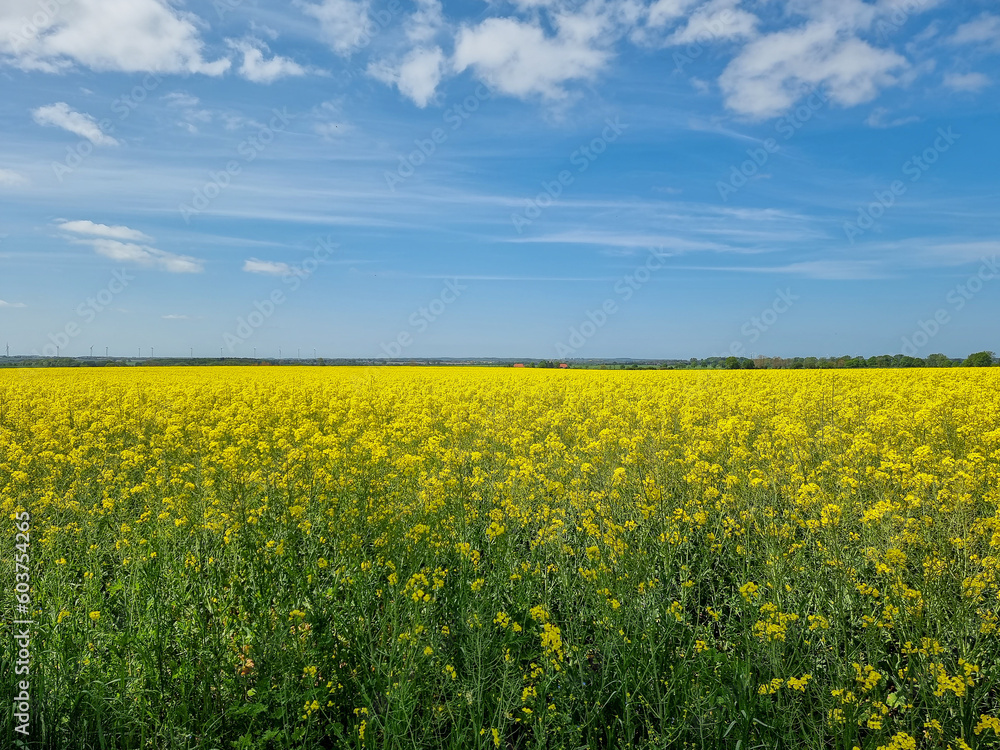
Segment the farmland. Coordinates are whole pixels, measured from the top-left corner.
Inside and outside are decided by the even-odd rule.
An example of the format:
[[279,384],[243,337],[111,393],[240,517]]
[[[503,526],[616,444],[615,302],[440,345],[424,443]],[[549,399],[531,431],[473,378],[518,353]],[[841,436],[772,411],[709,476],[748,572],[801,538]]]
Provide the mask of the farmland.
[[[1000,747],[1000,370],[648,372],[407,368],[254,368],[5,370],[0,375],[0,508],[5,519],[1,616],[6,633],[16,616],[14,546],[17,518],[30,517],[32,747],[36,748],[550,748],[781,747],[890,749]],[[16,645],[6,636],[0,649],[0,698],[10,707],[16,692]],[[15,737],[8,711],[0,720],[3,742]]]

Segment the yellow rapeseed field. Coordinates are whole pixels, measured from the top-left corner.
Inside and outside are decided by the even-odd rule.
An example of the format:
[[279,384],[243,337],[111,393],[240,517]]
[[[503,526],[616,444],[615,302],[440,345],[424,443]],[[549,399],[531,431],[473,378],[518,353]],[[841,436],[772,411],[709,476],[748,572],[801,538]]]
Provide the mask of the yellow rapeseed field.
[[[14,520],[30,515],[32,705],[36,746],[58,748],[701,748],[990,748],[1000,746],[1000,369],[841,371],[641,372],[396,368],[145,368],[0,371],[0,505],[5,519],[2,614],[5,633],[15,615]],[[6,636],[0,649],[4,705],[13,701],[15,646]],[[14,735],[5,709],[2,742]]]

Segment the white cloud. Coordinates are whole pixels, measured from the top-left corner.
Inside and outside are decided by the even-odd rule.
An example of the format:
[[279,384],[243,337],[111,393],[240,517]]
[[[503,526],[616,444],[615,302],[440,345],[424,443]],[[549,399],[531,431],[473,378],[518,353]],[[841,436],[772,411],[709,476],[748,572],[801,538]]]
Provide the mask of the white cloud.
[[261,40],[250,38],[239,40],[230,40],[229,45],[243,54],[243,60],[238,72],[250,82],[269,84],[281,78],[292,76],[301,76],[307,74],[307,69],[289,58],[274,54],[270,59],[265,59],[264,53],[269,51],[268,46]]
[[77,220],[75,221],[64,221],[57,224],[59,229],[79,234],[122,240],[129,240],[145,242],[153,241],[151,237],[140,231],[121,225],[111,226],[92,222],[88,220]]
[[4,300],[0,299],[0,308],[23,308],[27,305],[23,303],[18,303],[8,302]]
[[198,273],[203,271],[203,261],[189,256],[178,255],[157,249],[148,245],[141,245],[133,243],[126,243],[111,239],[94,239],[92,240],[76,240],[76,242],[90,245],[99,255],[121,262],[133,263],[142,266],[154,268],[173,273]]
[[172,92],[161,97],[167,107],[178,112],[182,119],[178,120],[178,125],[189,132],[198,133],[198,124],[212,122],[213,114],[209,109],[199,109],[200,100],[195,96],[182,92]]
[[255,258],[251,258],[244,261],[243,271],[251,273],[280,276],[285,276],[291,272],[291,268],[288,264],[281,262],[265,261]]
[[974,93],[990,86],[992,82],[990,78],[984,74],[974,72],[966,74],[945,74],[943,81],[945,86],[955,91],[972,92]]
[[57,72],[79,65],[97,71],[222,74],[231,64],[226,58],[210,62],[203,58],[204,45],[197,28],[204,23],[191,13],[175,9],[165,0],[55,0],[47,4],[34,0],[4,0],[0,5],[0,59],[21,69]]
[[160,317],[166,320],[188,320],[191,318],[187,315],[179,314],[167,314]]
[[984,13],[974,20],[961,25],[948,40],[951,44],[962,45],[985,43],[1000,49],[1000,16]]
[[880,129],[885,129],[902,126],[908,124],[920,121],[919,117],[915,115],[890,119],[886,119],[889,112],[888,108],[878,107],[870,113],[864,122],[870,127]]
[[118,141],[102,132],[96,120],[90,115],[78,112],[72,109],[64,101],[35,109],[32,113],[35,122],[42,126],[49,125],[59,127],[87,139],[95,145],[118,145]]
[[880,90],[897,82],[896,74],[908,68],[907,60],[894,52],[877,48],[850,33],[831,18],[807,23],[801,27],[765,34],[748,43],[726,68],[719,80],[728,107],[741,114],[757,119],[777,116],[791,108],[801,97],[811,90],[822,88],[832,101],[843,106],[854,106],[874,99]]
[[24,176],[14,170],[4,169],[0,168],[0,187],[15,187],[23,185],[28,182]]
[[522,98],[538,95],[550,99],[563,99],[567,94],[562,87],[567,81],[593,78],[608,62],[611,54],[604,49],[601,38],[605,30],[603,18],[582,14],[576,16],[562,15],[555,20],[557,35],[548,37],[540,25],[511,18],[489,18],[474,27],[464,26],[457,35],[453,63],[457,73],[471,67],[479,77],[505,94]]
[[442,10],[440,0],[417,0],[417,11],[412,14],[406,23],[406,30],[407,38],[412,42],[418,44],[426,44],[431,41],[438,32],[444,25]]
[[265,125],[252,118],[247,117],[241,114],[226,113],[222,113],[221,116],[224,122],[224,126],[227,131],[233,131],[248,127],[258,129],[265,127]]
[[403,22],[408,40],[413,46],[403,55],[398,54],[382,60],[370,62],[366,70],[368,75],[390,86],[394,86],[406,97],[410,99],[419,107],[424,108],[432,101],[446,68],[446,57],[440,46],[430,43],[446,26],[440,0],[415,0],[416,10]]
[[114,260],[167,271],[173,273],[197,273],[203,271],[203,261],[189,256],[180,255],[160,250],[145,243],[152,242],[152,238],[141,232],[125,226],[111,226],[84,220],[78,221],[63,221],[57,224],[58,228],[84,237],[70,239],[74,243],[90,246],[97,254]]
[[667,41],[669,45],[685,45],[754,37],[759,20],[756,16],[737,7],[740,0],[713,0],[692,13],[684,26],[673,33]]
[[[783,9],[790,22],[783,28],[753,35],[729,63],[719,79],[727,107],[740,114],[757,119],[777,116],[791,109],[801,98],[819,90],[823,90],[834,104],[849,107],[871,101],[886,87],[908,84],[933,70],[933,59],[915,67],[893,49],[880,47],[871,39],[886,40],[886,28],[894,29],[940,4],[943,0],[921,0],[920,4],[901,0],[784,0]],[[732,13],[738,13],[739,0],[711,0],[702,10],[716,4],[721,8],[729,3]],[[741,30],[749,34],[751,30],[744,20]]]
[[171,92],[162,97],[165,102],[170,107],[189,109],[197,107],[200,102],[199,98],[184,92]]
[[397,65],[383,62],[369,64],[367,71],[369,75],[389,85],[395,85],[403,95],[410,99],[419,107],[423,108],[432,100],[443,73],[445,58],[440,46],[429,49],[419,48],[414,49]]
[[650,5],[647,18],[647,24],[654,28],[662,27],[683,17],[691,7],[697,4],[700,0],[658,0]]
[[320,4],[302,3],[303,12],[319,21],[323,38],[336,53],[345,57],[369,43],[369,27],[373,27],[369,15],[370,3],[366,0],[322,0]]

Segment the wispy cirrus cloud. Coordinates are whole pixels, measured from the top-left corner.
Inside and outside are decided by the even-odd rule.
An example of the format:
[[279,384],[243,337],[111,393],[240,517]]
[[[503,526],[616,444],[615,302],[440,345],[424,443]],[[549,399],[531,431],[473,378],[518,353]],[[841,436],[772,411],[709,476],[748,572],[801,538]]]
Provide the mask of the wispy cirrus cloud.
[[33,118],[38,125],[58,127],[88,140],[95,145],[102,146],[116,146],[120,143],[114,138],[104,133],[93,116],[73,110],[66,102],[59,102],[54,104],[40,107],[32,111]]
[[963,74],[957,73],[945,74],[943,81],[944,85],[951,90],[963,92],[976,93],[992,85],[992,81],[989,76],[976,72]]
[[266,261],[255,258],[245,259],[242,271],[251,273],[267,275],[282,276],[289,274],[292,269],[288,264],[281,262]]
[[813,279],[836,281],[884,279],[890,276],[884,265],[876,261],[858,260],[817,260],[795,262],[779,265],[757,266],[678,266],[675,270],[725,273],[790,275]]
[[115,240],[107,239],[96,239],[94,240],[78,240],[78,242],[90,245],[98,255],[118,261],[166,271],[172,273],[201,273],[204,269],[204,264],[201,260],[188,256],[179,255],[160,250],[151,246],[120,242]]
[[889,117],[889,110],[884,107],[879,107],[872,111],[865,121],[866,125],[873,128],[880,129],[885,129],[898,127],[920,121],[920,117],[913,115],[894,118]]
[[28,180],[21,174],[13,170],[0,168],[0,187],[15,187],[27,184]]
[[968,22],[961,24],[953,34],[946,41],[957,46],[982,44],[994,49],[1000,50],[1000,15],[993,14],[987,12]]
[[634,249],[649,248],[660,248],[676,252],[721,251],[730,251],[735,248],[719,243],[664,235],[599,231],[566,231],[525,238],[510,238],[510,242],[522,243],[575,244]]
[[91,247],[97,255],[125,263],[166,271],[172,273],[201,273],[204,269],[204,261],[190,256],[177,254],[161,250],[148,244],[154,239],[140,231],[122,225],[112,226],[92,222],[88,220],[64,221],[57,224],[57,228],[72,234],[70,241]]
[[57,224],[59,229],[77,234],[88,235],[121,240],[152,241],[151,237],[140,231],[132,229],[126,226],[111,226],[97,223],[87,220],[76,220],[74,221],[64,221]]

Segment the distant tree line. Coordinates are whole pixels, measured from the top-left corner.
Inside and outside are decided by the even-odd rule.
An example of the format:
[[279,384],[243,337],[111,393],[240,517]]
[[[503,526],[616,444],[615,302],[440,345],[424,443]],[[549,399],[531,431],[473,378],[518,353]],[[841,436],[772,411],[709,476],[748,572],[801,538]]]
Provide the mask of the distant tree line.
[[[965,359],[952,359],[943,354],[930,354],[925,358],[913,357],[901,354],[872,356],[867,358],[846,356],[838,357],[801,357],[789,358],[773,357],[741,358],[732,356],[725,358],[718,357],[701,360],[708,367],[731,369],[837,369],[939,367],[989,367],[997,364],[996,355],[990,351],[972,353]],[[699,367],[699,360],[691,360],[691,366]]]
[[760,356],[752,358],[730,356],[726,357],[692,358],[688,360],[629,360],[619,361],[611,359],[571,360],[567,363],[559,360],[523,360],[518,363],[493,359],[446,360],[432,359],[395,360],[377,359],[304,359],[202,358],[145,358],[141,359],[52,357],[0,357],[0,367],[110,367],[149,366],[277,366],[285,365],[382,366],[416,365],[429,366],[516,366],[530,368],[559,368],[565,366],[575,369],[629,370],[784,369],[838,369],[940,367],[988,367],[1000,365],[994,352],[982,351],[971,354],[965,359],[948,357],[940,353],[921,358],[898,354],[867,357],[799,357],[789,358]]
[[[633,370],[780,369],[857,369],[931,367],[988,367],[1000,364],[994,352],[984,351],[971,354],[965,359],[949,357],[939,353],[922,358],[899,354],[873,356],[868,358],[847,356],[835,357],[799,357],[789,358],[760,356],[752,358],[730,356],[726,357],[692,358],[688,360],[628,360],[624,361],[606,360],[570,360],[569,367],[576,369]],[[543,360],[531,361],[525,360],[519,367],[552,368],[560,366],[558,361]]]

